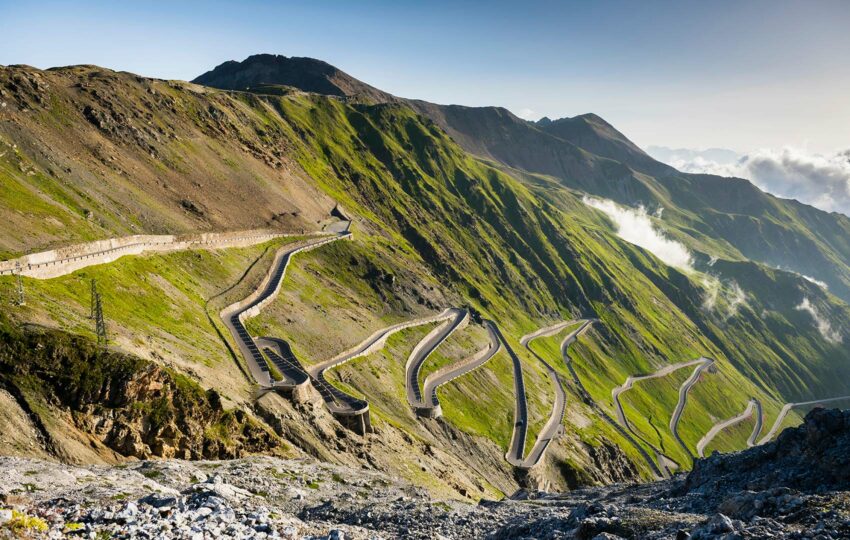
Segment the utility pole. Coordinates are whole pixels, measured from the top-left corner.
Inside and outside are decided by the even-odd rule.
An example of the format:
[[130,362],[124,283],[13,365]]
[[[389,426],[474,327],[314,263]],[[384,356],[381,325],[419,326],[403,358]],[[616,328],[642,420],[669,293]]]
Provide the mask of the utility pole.
[[20,306],[24,306],[26,302],[25,301],[25,297],[22,277],[20,273],[16,274],[17,280],[17,298],[14,305]]

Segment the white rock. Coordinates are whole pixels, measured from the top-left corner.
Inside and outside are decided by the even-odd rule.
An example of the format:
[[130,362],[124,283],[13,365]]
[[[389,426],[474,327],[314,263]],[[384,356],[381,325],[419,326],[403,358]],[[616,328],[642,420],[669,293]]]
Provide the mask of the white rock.
[[12,515],[12,510],[8,509],[4,509],[0,510],[0,524],[8,523],[8,522],[12,520],[13,514]]
[[196,512],[197,517],[200,518],[205,518],[213,513],[213,509],[212,509],[208,507],[200,507]]

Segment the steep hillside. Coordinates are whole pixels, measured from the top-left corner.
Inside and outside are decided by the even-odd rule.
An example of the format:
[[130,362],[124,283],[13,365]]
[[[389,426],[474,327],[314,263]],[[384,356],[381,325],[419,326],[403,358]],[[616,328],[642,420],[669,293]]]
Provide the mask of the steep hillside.
[[84,240],[138,233],[179,232],[272,226],[295,230],[314,227],[317,220],[324,219],[334,202],[312,188],[307,177],[288,161],[286,147],[270,145],[272,136],[262,117],[250,112],[252,97],[237,101],[184,83],[153,80],[91,67],[79,67],[42,71],[26,67],[0,68],[0,97],[5,105],[0,111],[0,210],[6,223],[0,243],[0,254],[9,256]]
[[[2,67],[6,101],[0,131],[9,148],[0,180],[17,194],[3,199],[3,213],[15,218],[0,224],[8,253],[134,230],[239,229],[262,224],[312,232],[338,202],[353,219],[353,237],[294,257],[278,298],[247,324],[252,333],[285,339],[306,367],[327,360],[381,328],[455,306],[495,322],[518,357],[528,404],[528,445],[541,433],[555,401],[556,390],[543,364],[519,343],[519,337],[561,320],[599,319],[568,351],[570,370],[554,342],[542,342],[536,352],[545,356],[568,390],[563,436],[553,442],[542,465],[528,473],[511,469],[503,458],[516,419],[511,358],[502,352],[477,370],[446,385],[441,396],[444,418],[418,419],[404,401],[403,364],[426,327],[395,335],[384,348],[328,374],[332,383],[369,401],[375,432],[362,436],[347,431],[329,415],[317,398],[295,403],[273,393],[250,396],[244,374],[209,314],[249,290],[277,244],[240,251],[187,253],[126,260],[42,282],[25,281],[37,301],[10,309],[15,323],[38,322],[86,333],[86,277],[102,276],[121,350],[146,349],[151,359],[194,377],[205,387],[228,388],[233,405],[255,411],[283,438],[310,455],[337,462],[386,470],[442,493],[475,498],[509,492],[524,483],[561,487],[650,477],[661,454],[688,469],[695,444],[717,420],[738,414],[752,396],[761,400],[770,423],[785,402],[845,392],[850,363],[847,347],[823,334],[800,303],[807,302],[840,331],[850,329],[850,307],[800,276],[747,260],[707,228],[699,244],[727,254],[710,267],[719,291],[715,303],[706,304],[708,274],[671,268],[649,252],[621,239],[610,219],[583,203],[579,187],[618,171],[626,178],[650,178],[616,161],[593,154],[522,121],[510,124],[528,135],[516,152],[563,152],[563,163],[573,160],[576,186],[568,190],[565,181],[496,166],[468,153],[439,125],[402,102],[376,103],[303,92],[264,94],[213,90],[186,83],[155,81],[87,66],[45,71]],[[693,388],[676,434],[667,426],[686,372],[636,385],[625,404],[631,432],[606,420],[617,416],[610,392],[630,377],[705,356],[717,363]],[[473,322],[435,362],[455,361],[484,345],[484,329]],[[702,219],[705,213],[670,207],[659,224],[682,230],[685,218]],[[513,132],[499,133],[500,110],[488,112],[494,148],[507,148]],[[740,432],[718,434],[718,447],[743,447]],[[111,148],[119,170],[105,167],[96,158],[98,148]],[[146,126],[160,126],[174,138],[129,135]],[[16,279],[0,277],[6,299],[14,299]],[[744,303],[730,296],[733,279],[745,292]],[[93,220],[77,206],[74,196],[92,206]],[[645,189],[661,190],[656,180],[646,180]],[[190,197],[200,214],[179,201]],[[158,359],[150,350],[166,350],[169,357]],[[805,226],[795,221],[790,232],[798,234]],[[150,95],[170,98],[166,108]],[[673,201],[667,189],[656,196]]]
[[13,398],[35,430],[40,448],[66,461],[81,463],[96,461],[115,462],[127,457],[142,458],[156,457],[189,459],[212,458],[232,458],[254,453],[293,455],[291,448],[267,427],[241,410],[225,410],[215,389],[206,391],[184,375],[151,362],[126,355],[103,351],[87,340],[60,332],[13,328],[4,316],[0,316],[0,387]]
[[[650,157],[604,120],[593,114],[534,123],[524,121],[503,108],[439,105],[419,100],[403,100],[408,106],[434,121],[468,152],[512,169],[554,177],[566,186],[632,206],[644,205],[652,210],[665,209],[678,236],[697,251],[707,251],[707,255],[737,259],[752,259],[772,266],[786,268],[825,282],[834,294],[850,302],[850,218],[765,194],[748,181],[707,175],[684,174]],[[195,81],[224,89],[243,88],[235,82],[255,72],[258,59],[252,57],[242,62],[229,62],[216,79],[207,74]],[[330,95],[344,95],[371,102],[400,101],[344,74],[346,92],[332,91]],[[264,82],[298,86],[291,73],[295,64],[279,60],[281,67],[267,61],[261,62]],[[323,93],[311,81],[301,89]],[[268,93],[262,88],[252,88],[255,92]],[[305,73],[311,74],[315,71],[311,66]]]

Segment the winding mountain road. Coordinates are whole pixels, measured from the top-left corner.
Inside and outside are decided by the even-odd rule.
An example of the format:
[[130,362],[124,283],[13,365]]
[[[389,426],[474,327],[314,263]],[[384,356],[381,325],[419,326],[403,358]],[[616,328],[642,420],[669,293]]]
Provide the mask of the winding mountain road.
[[764,415],[763,407],[760,401],[754,398],[753,398],[756,408],[756,422],[754,427],[747,441],[747,446],[752,447],[756,445],[756,440],[761,431],[763,427]]
[[417,411],[423,410],[424,403],[418,379],[423,364],[436,348],[446,340],[452,333],[468,324],[469,318],[469,312],[463,309],[451,308],[447,311],[450,317],[426,335],[414,348],[408,358],[405,366],[406,382],[406,391],[408,403]]
[[521,361],[504,337],[498,327],[493,321],[485,320],[484,324],[491,328],[499,340],[511,359],[514,373],[514,384],[515,400],[514,423],[510,443],[504,458],[513,465],[518,466],[522,464],[528,425],[528,413],[526,397]]
[[258,288],[246,298],[223,309],[220,313],[221,318],[235,340],[254,378],[261,387],[273,387],[275,383],[270,373],[268,365],[259,348],[244,326],[244,321],[248,318],[255,316],[278,295],[289,263],[294,255],[303,251],[311,250],[331,242],[351,237],[351,233],[347,231],[310,241],[298,247],[284,246],[276,254],[271,267]]
[[612,396],[618,420],[623,426],[631,429],[620,400],[621,395],[632,388],[635,383],[644,380],[663,377],[681,369],[698,364],[702,364],[707,359],[701,358],[681,363],[668,365],[650,374],[634,376],[628,376],[625,382],[612,390]]
[[678,430],[678,425],[685,407],[690,390],[700,379],[703,372],[713,366],[715,362],[713,359],[702,357],[698,360],[703,362],[697,365],[692,374],[680,387],[679,392],[679,399],[670,420],[669,427],[671,432],[679,445],[693,459],[693,455],[680,436]]
[[[630,443],[635,450],[640,454],[656,478],[662,478],[669,477],[670,473],[667,466],[660,467],[644,448],[640,445],[633,435],[606,412],[592,397],[580,379],[571,359],[568,355],[564,354],[564,359],[567,368],[571,376],[576,389],[581,397],[582,401],[591,408],[614,429],[626,440]],[[589,329],[587,325],[579,335]]]
[[441,415],[441,407],[437,395],[437,389],[441,386],[474,370],[483,365],[501,350],[501,343],[493,325],[485,324],[489,339],[489,343],[484,348],[473,355],[459,362],[441,368],[428,375],[424,381],[422,393],[423,401],[417,410],[420,415],[435,418]]
[[816,405],[820,405],[833,402],[845,400],[850,400],[850,395],[842,396],[824,399],[802,402],[788,403],[784,405],[770,430],[757,444],[762,445],[768,442],[773,438],[780,427],[782,422],[792,408],[800,406]]
[[[474,355],[428,374],[420,390],[419,374],[428,357],[457,330],[468,324],[470,316],[465,309],[449,308],[439,314],[396,324],[375,332],[359,344],[329,360],[304,369],[285,340],[272,337],[253,338],[245,327],[245,320],[256,315],[278,295],[288,266],[295,254],[352,236],[349,221],[333,221],[321,232],[313,233],[321,236],[301,243],[298,247],[284,246],[277,251],[271,267],[258,288],[246,298],[223,309],[220,317],[236,342],[253,378],[261,388],[301,388],[312,382],[332,413],[343,416],[368,413],[368,403],[333,386],[325,378],[325,372],[344,363],[380,350],[391,335],[406,328],[439,322],[413,349],[405,364],[406,398],[418,415],[435,417],[441,414],[437,391],[439,387],[482,366],[504,347],[513,363],[515,400],[514,423],[505,459],[517,468],[529,469],[540,462],[552,440],[562,434],[567,399],[563,383],[557,371],[531,348],[531,343],[536,339],[555,335],[572,325],[580,323],[580,327],[568,334],[561,343],[561,355],[583,401],[591,407],[638,451],[656,476],[666,476],[679,465],[648,442],[633,428],[626,417],[620,397],[638,381],[666,376],[680,369],[696,365],[692,375],[679,387],[679,399],[670,419],[669,427],[675,439],[687,454],[694,456],[679,435],[678,428],[690,391],[705,371],[714,365],[714,360],[705,357],[664,367],[649,375],[629,376],[622,385],[612,390],[616,420],[594,401],[581,382],[568,354],[569,346],[596,321],[590,319],[565,321],[540,329],[521,338],[519,343],[542,363],[555,387],[555,397],[550,414],[527,456],[523,458],[528,432],[528,410],[521,361],[493,321],[483,320],[490,342]],[[194,249],[212,249],[253,245],[289,235],[270,231],[244,231],[233,233],[213,233],[179,236],[135,236],[98,241],[29,255],[10,261],[0,261],[0,274],[18,274],[43,279],[61,276],[91,265],[109,263],[123,256]],[[747,442],[748,446],[762,445],[773,439],[791,408],[850,400],[849,396],[784,404],[768,433],[757,442],[765,421],[762,404],[753,397],[742,413],[714,424],[696,445],[696,453],[702,458],[706,448],[719,432],[755,416],[756,422]],[[282,374],[281,381],[272,377],[269,362]],[[656,452],[656,461],[651,458],[638,439]]]
[[[703,357],[694,360],[668,365],[650,374],[635,376],[629,376],[622,385],[612,390],[612,396],[616,414],[619,423],[636,437],[652,448],[661,467],[666,470],[668,476],[671,470],[680,468],[679,464],[639,434],[627,419],[620,398],[623,393],[631,389],[635,383],[645,380],[662,377],[684,368],[696,365],[703,369],[696,369],[692,375],[680,386],[679,401],[671,418],[670,426],[677,425],[687,399],[687,395],[691,388],[698,380],[702,370],[712,364],[713,360]],[[690,456],[692,454],[674,432],[674,436]]]
[[555,369],[531,348],[531,343],[536,339],[555,335],[567,328],[577,323],[582,323],[580,327],[567,335],[562,342],[560,348],[562,356],[566,358],[569,345],[573,343],[578,335],[584,331],[592,322],[591,320],[576,321],[571,320],[561,322],[538,330],[521,338],[520,343],[537,359],[543,364],[555,388],[555,400],[548,420],[538,435],[532,448],[526,458],[511,463],[520,468],[529,469],[539,462],[551,442],[563,433],[563,421],[566,405],[566,394],[560,376]]
[[254,338],[255,344],[262,350],[284,377],[282,381],[275,381],[275,386],[288,387],[302,386],[310,380],[309,375],[295,356],[288,342],[278,338],[268,337]]
[[[760,403],[754,398],[749,400],[747,405],[743,412],[735,416],[717,423],[698,441],[696,448],[698,456],[702,458],[705,457],[704,452],[706,447],[720,431],[742,422],[750,418],[757,407],[755,406]],[[753,434],[757,433],[755,428]]]
[[455,318],[459,310],[455,308],[448,308],[439,314],[431,316],[398,323],[376,331],[358,344],[331,359],[314,365],[306,370],[332,412],[343,413],[352,413],[363,412],[368,406],[364,401],[349,395],[330,384],[325,378],[325,373],[329,370],[352,360],[365,356],[382,349],[391,335],[405,329]]
[[[0,261],[0,276],[17,274],[37,279],[50,279],[70,274],[76,271],[90,266],[111,263],[125,256],[141,255],[151,253],[164,253],[198,249],[208,250],[250,246],[266,242],[276,238],[295,236],[294,234],[260,230],[250,230],[226,233],[201,233],[182,235],[137,235],[113,238],[66,246],[58,249],[28,254],[15,259]],[[327,234],[325,231],[312,234]]]

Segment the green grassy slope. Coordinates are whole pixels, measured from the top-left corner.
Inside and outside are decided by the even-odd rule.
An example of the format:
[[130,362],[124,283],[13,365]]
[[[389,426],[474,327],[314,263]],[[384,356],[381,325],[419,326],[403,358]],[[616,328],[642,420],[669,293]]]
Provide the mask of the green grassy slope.
[[[91,279],[95,279],[102,301],[110,345],[152,360],[160,360],[191,374],[207,387],[216,388],[229,399],[244,401],[250,393],[250,383],[240,372],[241,357],[231,355],[221,336],[227,334],[217,314],[224,305],[241,299],[257,286],[270,266],[273,254],[281,245],[298,243],[298,237],[276,240],[254,247],[209,251],[197,250],[165,254],[124,257],[110,264],[89,267],[65,276],[48,280],[24,279],[26,306],[9,307],[9,315],[17,322],[31,322],[94,338],[94,321],[90,319]],[[16,294],[16,282],[13,276],[2,276],[0,280],[0,303],[11,306]]]
[[467,150],[520,172],[514,176],[522,177],[529,173],[547,175],[565,186],[632,206],[642,205],[653,211],[663,207],[665,220],[670,223],[676,235],[696,250],[710,255],[737,260],[747,258],[773,266],[780,266],[825,281],[838,296],[850,302],[850,218],[837,213],[828,213],[792,200],[779,199],[763,192],[746,180],[708,175],[684,174],[654,160],[601,118],[591,114],[538,125],[521,120],[506,110],[494,107],[461,107],[412,102],[413,107],[438,122]]
[[[171,96],[177,105],[158,122],[177,116],[193,128],[171,143],[174,154],[193,161],[219,145],[223,156],[239,155],[234,167],[271,191],[296,188],[255,162],[277,154],[293,170],[303,170],[325,200],[337,200],[355,219],[353,240],[335,243],[295,257],[279,299],[248,324],[253,333],[290,339],[297,355],[307,364],[329,358],[388,324],[436,312],[448,306],[467,307],[497,322],[519,354],[519,336],[565,318],[594,317],[601,319],[569,352],[592,397],[610,412],[610,391],[632,374],[651,372],[666,364],[706,355],[716,359],[719,373],[705,378],[706,391],[695,391],[683,418],[682,435],[692,446],[712,422],[708,418],[732,416],[753,395],[774,411],[786,400],[833,394],[850,374],[850,354],[842,345],[824,340],[807,313],[795,309],[804,296],[831,318],[837,328],[847,328],[850,314],[845,303],[797,276],[743,260],[732,244],[705,228],[701,240],[706,249],[724,249],[728,257],[710,268],[723,282],[734,279],[746,292],[746,303],[729,317],[722,297],[715,310],[704,307],[703,275],[671,269],[649,253],[619,239],[610,221],[581,202],[582,193],[543,178],[514,177],[467,154],[437,125],[401,103],[371,105],[300,93],[272,96],[220,92],[156,83],[153,89]],[[219,261],[182,253],[166,268],[149,257],[104,271],[115,319],[134,333],[156,324],[161,337],[154,348],[165,350],[181,339],[197,340],[199,356],[212,356],[198,365],[179,365],[186,371],[226,364],[225,351],[196,305],[215,291],[203,282],[232,283],[251,257]],[[464,432],[483,435],[506,449],[513,406],[510,362],[503,352],[481,369],[440,389],[446,419]],[[632,390],[635,423],[648,434],[656,431],[638,417],[652,416],[665,448],[676,453],[672,435],[664,431],[679,381],[672,378],[641,389]],[[548,376],[535,358],[521,352],[529,399],[531,442],[548,416],[554,396]],[[418,426],[398,420],[409,413],[401,400],[366,369],[355,388],[367,396],[379,396],[378,416],[414,433]],[[571,388],[568,438],[599,445],[603,438],[622,443],[592,412],[578,404]],[[85,331],[86,289],[73,277],[44,283],[44,306],[69,299],[76,330]],[[58,326],[66,313],[54,306],[19,319],[39,319]],[[145,280],[168,292],[173,305],[162,305],[134,292],[152,290]],[[43,192],[46,206],[34,220],[53,215],[60,221],[68,217],[54,210],[61,196]],[[399,346],[389,351],[380,366],[402,366],[409,348]],[[219,210],[203,226],[249,224]],[[601,158],[594,180],[619,170],[617,164]],[[122,130],[100,133],[116,146],[129,145]],[[152,159],[176,178],[181,165],[162,158]],[[217,208],[242,199],[229,190],[221,191]],[[195,222],[179,221],[164,210],[159,222],[185,227]],[[673,197],[663,186],[646,184],[666,201]],[[45,244],[65,238],[44,229]],[[462,350],[452,347],[440,354],[460,359]],[[668,225],[675,230],[685,220],[674,215]],[[569,378],[561,362],[552,361],[564,378]],[[234,140],[216,133],[220,123]],[[2,249],[14,252],[20,244],[10,243]],[[2,177],[19,183],[18,172]],[[634,449],[623,448],[640,466]],[[105,230],[120,231],[103,220]]]
[[[601,395],[607,394],[629,374],[643,372],[656,365],[709,354],[717,359],[721,370],[733,381],[730,392],[745,402],[749,395],[762,395],[766,402],[779,401],[794,387],[794,380],[803,377],[808,392],[829,392],[829,380],[807,375],[812,358],[802,363],[773,348],[784,336],[770,336],[771,328],[750,316],[758,309],[776,312],[770,316],[800,323],[799,314],[790,303],[767,302],[757,289],[740,317],[722,320],[702,308],[703,290],[696,275],[690,277],[664,266],[644,251],[617,240],[605,223],[578,201],[556,206],[534,196],[524,185],[464,155],[434,126],[399,105],[348,105],[314,96],[268,98],[287,123],[298,125],[303,143],[299,158],[304,167],[349,208],[364,217],[362,238],[371,233],[396,238],[402,254],[410,244],[429,268],[473,306],[502,323],[512,335],[518,336],[537,326],[530,318],[540,321],[557,310],[564,314],[594,312],[604,321],[601,328],[606,385]],[[801,350],[844,354],[801,326],[806,334],[794,347]],[[742,373],[752,361],[747,350],[762,353],[760,375],[747,382]],[[807,286],[804,280],[783,274],[789,298]],[[833,369],[842,369],[824,353],[813,363],[826,362]],[[759,276],[769,277],[771,270],[756,266]],[[564,190],[557,197],[562,201],[575,196]],[[695,443],[698,433],[695,428],[687,438]],[[827,298],[808,288],[805,292]]]

